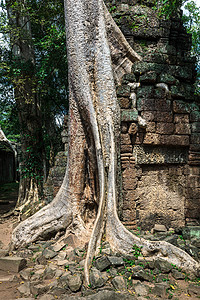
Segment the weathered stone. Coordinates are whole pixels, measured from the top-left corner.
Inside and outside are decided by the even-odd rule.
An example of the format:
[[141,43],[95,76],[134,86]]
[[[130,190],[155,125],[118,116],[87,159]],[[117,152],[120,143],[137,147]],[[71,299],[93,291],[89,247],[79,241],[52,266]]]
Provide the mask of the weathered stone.
[[49,294],[44,294],[46,295],[42,295],[39,299],[40,300],[54,300],[55,299],[53,295]]
[[172,270],[172,266],[169,262],[162,259],[156,259],[155,262],[155,267],[160,270],[160,271],[164,273],[168,273]]
[[160,143],[160,135],[155,133],[147,133],[144,138],[144,139],[143,143],[148,145],[150,144],[155,145],[159,145]]
[[65,299],[64,297],[63,300],[132,300],[134,299],[132,295],[124,293],[119,293],[112,291],[106,290],[102,290],[95,294],[84,297],[79,297],[75,296],[69,297],[68,295]]
[[191,133],[190,124],[184,123],[177,123],[179,124],[175,124],[175,134],[188,135],[186,134],[190,135]]
[[193,122],[191,125],[191,131],[195,133],[200,133],[200,122]]
[[20,293],[21,294],[26,297],[30,296],[31,292],[30,290],[30,286],[29,282],[27,282],[25,283],[20,285],[17,289]]
[[101,256],[100,258],[96,259],[95,263],[95,267],[99,270],[102,271],[109,267],[111,264],[107,256]]
[[161,136],[161,137],[160,141],[162,145],[169,145],[176,146],[174,145],[181,146],[189,146],[190,142],[189,140],[189,136],[185,135],[165,135]]
[[174,124],[172,123],[157,123],[157,127],[156,132],[160,134],[173,134],[174,130]]
[[37,263],[41,264],[42,265],[46,265],[47,263],[47,259],[42,255],[41,255],[37,257]]
[[31,293],[34,295],[40,295],[46,293],[50,288],[50,286],[45,284],[40,284],[34,285],[36,284],[31,284],[31,288],[29,289],[31,289]]
[[125,74],[123,77],[123,83],[125,83],[125,84],[129,82],[136,82],[136,78],[134,74],[130,73],[131,74]]
[[18,272],[24,268],[25,268],[27,262],[26,259],[20,257],[10,256],[8,257],[4,257],[0,258],[0,269],[5,271]]
[[140,77],[140,82],[143,83],[155,83],[157,78],[157,76],[156,72],[152,71],[148,72],[144,74],[141,76]]
[[198,111],[192,111],[190,115],[190,121],[193,122],[200,122],[200,112]]
[[112,256],[108,256],[108,259],[111,265],[114,266],[120,266],[124,265],[124,261],[122,257]]
[[165,225],[159,224],[155,224],[153,230],[155,232],[167,232],[167,229]]
[[175,269],[171,269],[173,270],[171,272],[173,277],[177,280],[181,280],[185,279],[185,274],[182,273]]
[[116,276],[111,282],[113,286],[116,290],[121,291],[126,290],[127,288],[125,278],[124,280],[123,276]]
[[170,112],[171,110],[171,102],[170,100],[166,100],[162,98],[163,99],[155,99],[155,110],[162,112]]
[[44,275],[44,279],[52,279],[54,277],[56,270],[56,268],[52,268],[49,266],[47,266],[43,273]]
[[122,85],[118,87],[117,90],[117,96],[120,97],[129,97],[130,95],[130,86],[126,85]]
[[165,299],[166,295],[166,291],[169,286],[167,283],[156,283],[154,287],[152,289],[152,293],[162,298],[163,299]]
[[126,122],[122,122],[121,125],[121,133],[127,133],[128,131],[128,124]]
[[171,85],[176,83],[176,78],[173,76],[169,74],[164,73],[160,75],[159,80],[161,82],[165,82],[163,83],[169,84]]
[[107,277],[100,272],[100,271],[93,267],[92,269],[91,267],[90,274],[90,279],[91,287],[93,288],[102,287],[105,283],[107,281]]
[[124,170],[122,174],[122,178],[124,190],[133,190],[136,186],[136,174],[134,169],[132,168],[128,168]]
[[177,123],[189,123],[189,114],[175,114],[174,117],[174,122]]
[[172,112],[164,112],[160,113],[162,112],[157,112],[156,115],[156,120],[159,122],[164,122],[169,123],[173,122],[173,116]]
[[6,249],[0,249],[0,258],[3,257],[7,256],[8,254],[8,250]]
[[55,257],[56,255],[57,257],[57,252],[54,251],[46,248],[42,253],[43,256],[47,259],[51,259]]
[[194,284],[190,284],[188,288],[188,294],[192,295],[196,295],[199,296],[200,294],[200,286]]
[[145,87],[140,87],[137,91],[137,97],[139,98],[152,99],[154,95],[154,90],[153,86],[143,86]]
[[155,109],[155,100],[153,99],[139,98],[137,101],[137,110],[140,111],[152,111],[150,110],[154,111]]
[[146,296],[148,295],[149,287],[144,284],[141,284],[139,281],[138,283],[134,285],[134,288],[136,295],[142,296]]
[[136,163],[141,164],[153,164],[176,163],[174,164],[181,163],[186,163],[187,161],[188,155],[187,151],[185,151],[181,149],[165,149],[162,147],[158,147],[152,148],[149,146],[143,146],[135,145],[134,148],[133,155],[136,159]]
[[67,283],[69,287],[72,292],[77,292],[79,289],[80,291],[80,289],[82,285],[82,278],[80,274],[75,274],[73,275],[69,275],[67,278]]
[[173,98],[179,98],[177,99],[181,98],[181,99],[185,98],[185,91],[183,86],[178,86],[176,85],[174,86],[175,85],[171,86],[171,94]]
[[138,112],[134,110],[128,109],[130,110],[121,110],[121,121],[128,122],[132,122],[137,121],[138,117]]
[[174,100],[173,103],[173,111],[176,113],[185,114],[183,113],[188,113],[190,112],[190,108],[189,104],[183,101],[178,100]]
[[196,238],[200,239],[200,226],[188,226],[182,229],[182,234],[185,240],[186,239]]
[[129,98],[118,98],[120,106],[122,109],[127,109],[131,107],[131,102]]

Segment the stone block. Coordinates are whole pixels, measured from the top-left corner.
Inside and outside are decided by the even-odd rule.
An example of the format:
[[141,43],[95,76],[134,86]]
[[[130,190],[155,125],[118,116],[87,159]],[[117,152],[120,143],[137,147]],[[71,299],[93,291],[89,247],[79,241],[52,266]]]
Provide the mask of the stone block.
[[200,144],[200,133],[192,133],[190,137],[190,143],[193,144]]
[[173,98],[184,99],[185,97],[185,90],[183,86],[176,85],[172,85],[174,86],[171,86],[171,95]]
[[6,271],[16,272],[16,273],[20,271],[24,268],[25,268],[27,262],[26,259],[20,257],[12,256],[13,257],[10,256],[6,257],[1,257],[0,260],[0,269]]
[[193,122],[191,125],[191,131],[195,133],[200,133],[200,122]]
[[117,96],[120,97],[129,97],[130,95],[130,86],[126,85],[122,85],[118,87],[117,90]]
[[162,145],[183,146],[189,146],[189,136],[183,135],[162,135],[160,139]]
[[136,78],[134,74],[132,73],[128,74],[126,74],[124,75],[122,81],[123,79],[123,83],[127,84],[129,82],[136,82]]
[[189,123],[189,114],[175,114],[174,117],[174,122],[177,123]]
[[7,256],[8,254],[8,250],[6,249],[0,249],[0,258],[3,257]]
[[199,152],[200,152],[200,144],[195,144],[197,143],[193,144],[190,144],[190,151]]
[[144,87],[140,87],[137,91],[137,97],[139,98],[152,99],[154,95],[154,87],[152,86],[142,86]]
[[169,286],[167,283],[156,283],[154,287],[152,289],[152,293],[160,297],[162,298],[160,299],[166,299],[166,291]]
[[121,144],[124,145],[130,145],[131,144],[130,135],[128,134],[121,134]]
[[119,104],[122,109],[127,109],[131,107],[131,102],[129,98],[122,97],[124,98],[118,98]]
[[125,169],[122,174],[122,178],[123,186],[124,190],[134,190],[136,186],[136,176],[135,169],[131,168],[127,168],[129,169]]
[[126,122],[122,122],[121,125],[121,133],[127,133],[128,131],[128,124]]
[[172,111],[171,110],[171,102],[170,100],[160,99],[155,99],[155,110],[157,110],[161,112],[161,113],[165,111],[168,112]]
[[189,175],[187,179],[187,186],[193,188],[200,188],[200,176],[196,175]]
[[107,277],[98,270],[96,268],[92,267],[90,270],[90,279],[91,287],[94,288],[102,287],[105,283],[107,281]]
[[146,144],[151,144],[156,145],[160,144],[160,135],[155,133],[147,133],[144,138],[144,139],[143,143]]
[[186,134],[190,135],[191,133],[190,124],[186,123],[179,123],[175,124],[175,134],[180,135],[178,134],[183,135],[188,135]]
[[117,266],[115,267],[119,266],[123,266],[124,265],[124,261],[122,257],[112,256],[108,256],[108,258],[112,266]]
[[141,74],[139,81],[142,83],[150,83],[152,84],[156,82],[157,76],[156,72],[155,71],[151,71],[146,73],[142,75]]
[[200,111],[192,111],[190,115],[190,121],[193,122],[200,122]]
[[159,77],[159,82],[161,82],[171,85],[176,83],[176,79],[175,77],[171,75],[166,73],[162,73]]
[[138,112],[134,110],[130,109],[128,110],[121,110],[121,121],[126,122],[132,122],[137,121],[138,117]]
[[155,100],[153,99],[139,98],[137,101],[137,110],[140,111],[149,111],[153,110],[154,112],[155,108]]
[[67,283],[69,287],[72,292],[76,292],[79,291],[82,285],[82,279],[81,274],[75,274],[73,275],[68,275],[67,279]]
[[162,272],[163,273],[169,273],[172,269],[173,268],[171,264],[169,262],[162,259],[156,259],[155,262],[155,268],[156,268]]
[[135,145],[139,145],[143,143],[145,135],[145,132],[138,132],[135,139],[134,143]]
[[179,100],[174,100],[173,103],[173,111],[176,113],[184,114],[185,113],[190,113],[190,108],[189,104],[183,101]]
[[167,232],[167,227],[166,229],[165,225],[159,224],[155,224],[153,229],[153,233],[158,232]]
[[174,130],[174,124],[172,123],[166,123],[160,122],[162,123],[157,123],[156,132],[156,133],[163,134],[173,134]]
[[116,278],[115,276],[111,282],[114,288],[115,289],[119,291],[122,291],[127,289],[127,287],[125,279],[124,280],[123,276],[116,276]]
[[95,266],[98,270],[103,271],[111,265],[111,264],[107,256],[101,256],[100,258],[96,259],[95,264]]
[[157,110],[156,116],[156,120],[159,122],[164,122],[169,123],[173,122],[173,114],[170,112],[158,112]]
[[155,133],[156,129],[156,125],[155,122],[147,122],[146,132],[148,132]]
[[156,111],[145,111],[141,113],[141,116],[148,122],[150,122],[155,121],[157,113]]
[[132,145],[121,145],[120,149],[121,147],[121,153],[131,153],[132,151]]

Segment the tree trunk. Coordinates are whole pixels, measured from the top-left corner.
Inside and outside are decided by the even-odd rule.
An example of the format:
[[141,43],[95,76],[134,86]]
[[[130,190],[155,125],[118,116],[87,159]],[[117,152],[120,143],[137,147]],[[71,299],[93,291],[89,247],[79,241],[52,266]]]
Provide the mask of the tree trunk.
[[31,25],[29,20],[28,11],[26,15],[26,0],[21,0],[17,1],[6,1],[9,24],[11,28],[10,45],[12,52],[12,60],[14,67],[14,69],[17,68],[18,75],[13,77],[14,94],[18,112],[21,135],[21,151],[20,174],[20,182],[18,199],[16,209],[25,215],[22,217],[25,218],[32,214],[38,209],[40,195],[41,195],[42,185],[43,170],[42,166],[45,155],[44,153],[42,127],[40,105],[39,101],[36,91],[35,93],[34,79],[33,77],[35,65],[34,51],[32,45]]
[[[117,81],[134,61],[140,58],[130,47],[107,11],[102,0],[94,0],[90,1],[84,0],[66,0],[65,5],[69,71],[70,99],[69,140],[68,162],[65,177],[60,190],[53,202],[19,225],[13,233],[13,246],[18,247],[33,241],[51,232],[67,228],[67,236],[73,239],[75,244],[89,242],[84,271],[86,284],[89,284],[89,270],[92,259],[100,243],[102,235],[105,232],[105,238],[110,244],[113,251],[124,254],[131,253],[134,244],[142,248],[143,256],[161,257],[188,271],[197,272],[199,264],[179,248],[165,242],[150,242],[135,236],[126,229],[119,220],[117,213],[117,203],[118,193],[116,184],[117,180],[117,168],[119,153],[120,111],[117,100],[114,81],[113,69],[117,71]],[[112,65],[111,58],[117,52],[118,62]],[[122,61],[127,62],[124,69]]]

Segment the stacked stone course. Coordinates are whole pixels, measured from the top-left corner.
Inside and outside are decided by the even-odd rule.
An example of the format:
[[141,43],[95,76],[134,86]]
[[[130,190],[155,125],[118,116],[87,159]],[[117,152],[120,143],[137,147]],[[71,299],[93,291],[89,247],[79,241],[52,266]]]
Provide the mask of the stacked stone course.
[[181,10],[170,20],[164,20],[152,9],[153,1],[118,1],[107,2],[115,20],[136,52],[142,56],[142,61],[134,64],[132,68],[132,73],[124,75],[121,84],[117,89],[117,93],[121,110],[121,157],[123,188],[122,220],[127,227],[132,228],[139,226],[144,229],[150,229],[157,223],[164,224],[169,227],[181,227],[187,224],[199,224],[200,208],[200,100],[194,95],[195,69],[195,59],[190,55],[191,43],[191,36],[187,34],[180,18]]

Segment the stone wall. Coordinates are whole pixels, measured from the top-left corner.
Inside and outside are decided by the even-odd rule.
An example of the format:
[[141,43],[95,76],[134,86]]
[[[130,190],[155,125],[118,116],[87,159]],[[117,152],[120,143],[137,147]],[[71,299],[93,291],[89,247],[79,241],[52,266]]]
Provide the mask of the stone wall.
[[164,224],[168,227],[181,227],[187,224],[198,225],[200,212],[200,100],[194,95],[195,69],[195,59],[190,56],[191,38],[186,32],[179,17],[180,12],[170,20],[161,20],[151,6],[152,1],[143,1],[143,6],[139,5],[140,1],[114,1],[107,3],[115,20],[136,52],[142,56],[142,61],[133,65],[132,74],[126,74],[117,90],[118,97],[121,108],[121,156],[123,187],[122,221],[130,228],[140,227],[144,229],[150,229],[157,223]]

